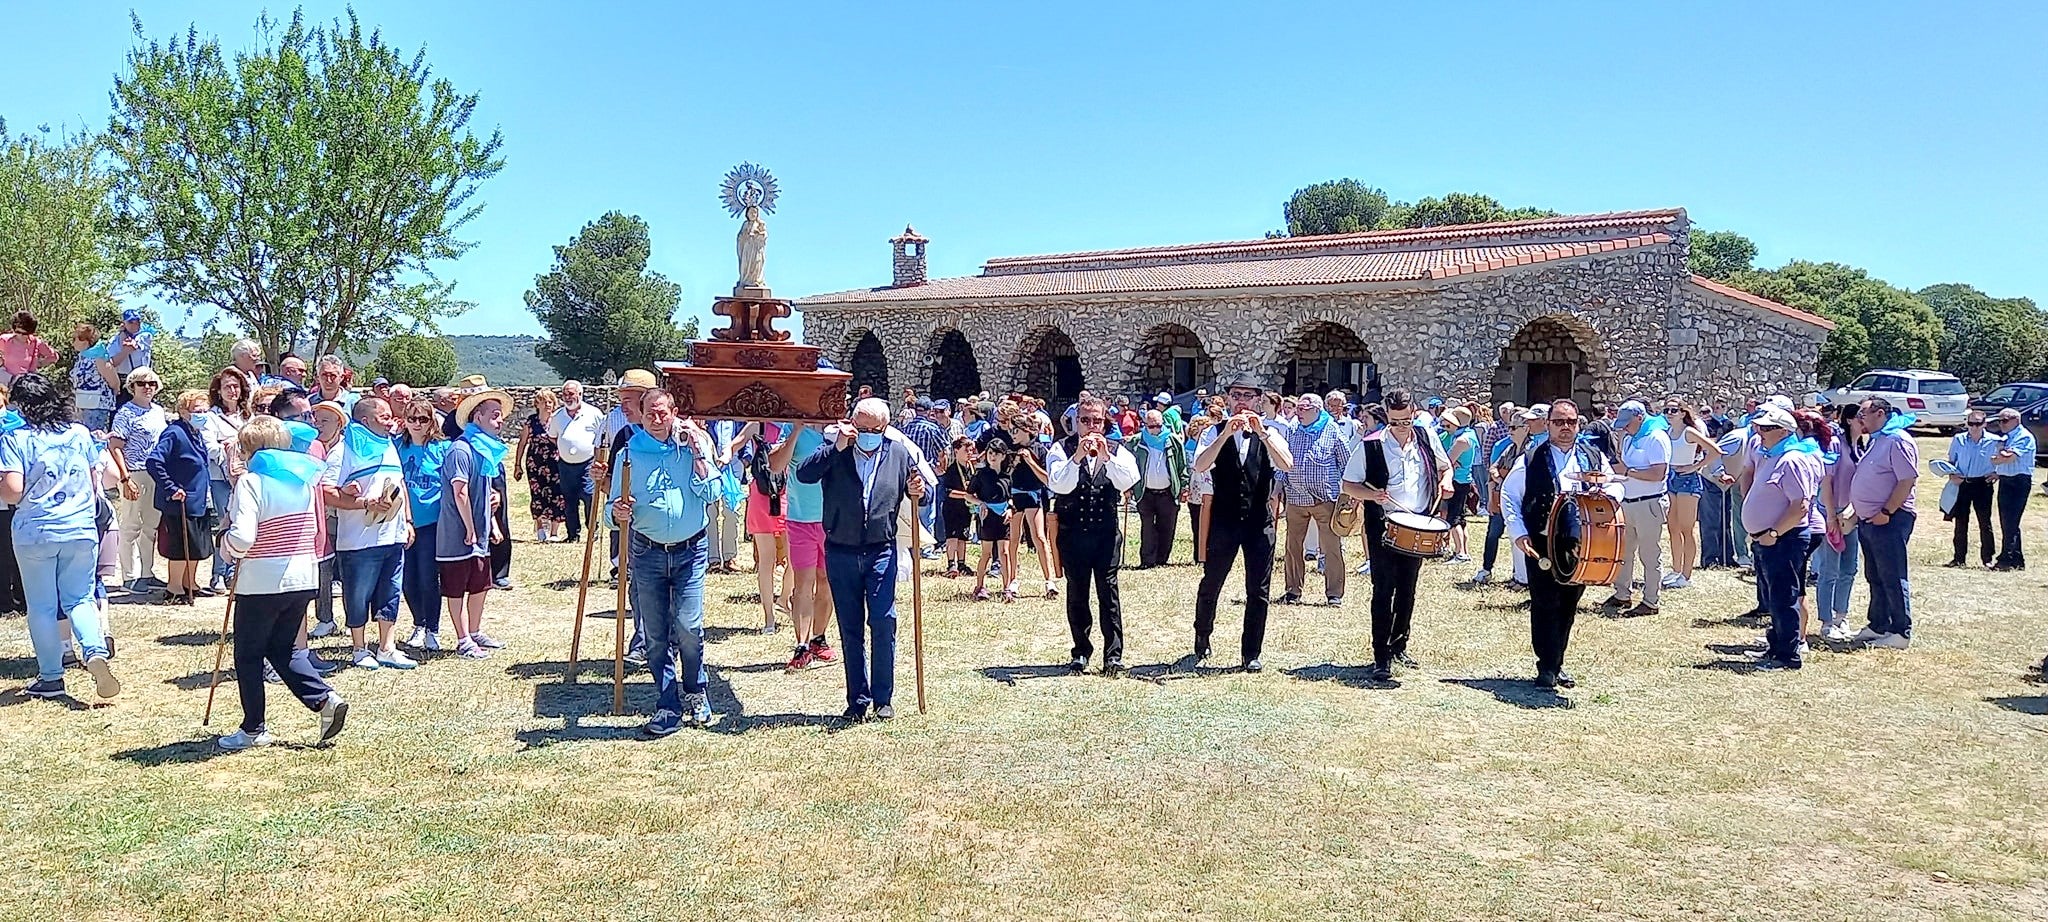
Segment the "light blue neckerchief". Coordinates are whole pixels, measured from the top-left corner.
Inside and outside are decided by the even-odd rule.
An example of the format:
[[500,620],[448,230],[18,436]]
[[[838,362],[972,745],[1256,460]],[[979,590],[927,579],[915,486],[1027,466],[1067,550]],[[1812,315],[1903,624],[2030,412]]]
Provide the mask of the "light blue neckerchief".
[[1299,426],[1299,429],[1313,440],[1318,439],[1331,419],[1327,410],[1320,411],[1317,420],[1313,423]]
[[249,473],[257,475],[291,500],[287,505],[293,508],[312,506],[312,487],[319,480],[325,464],[307,454],[293,450],[263,449],[255,453],[248,462],[246,468]]
[[25,420],[14,408],[9,408],[0,414],[0,434],[11,432],[21,428],[26,425]]
[[495,478],[502,472],[504,459],[508,451],[506,443],[484,431],[473,421],[464,428],[462,439],[470,444],[478,456],[478,470],[486,477]]
[[1761,449],[1761,454],[1768,457],[1779,457],[1789,451],[1819,455],[1820,451],[1817,442],[1812,438],[1789,435],[1783,439],[1774,447]]
[[311,446],[318,440],[318,431],[316,427],[302,421],[291,421],[284,424],[291,437],[290,451],[299,453],[310,454]]
[[1880,430],[1880,434],[1900,434],[1918,422],[1915,414],[1901,412],[1893,414]]
[[1644,423],[1639,427],[1638,431],[1629,437],[1629,448],[1635,448],[1639,442],[1656,432],[1668,430],[1668,423],[1659,415],[1646,415]]
[[368,479],[387,470],[403,475],[401,468],[389,461],[392,441],[389,437],[381,437],[359,422],[351,422],[344,432],[344,438],[353,469],[344,473],[342,480],[343,485]]
[[1144,444],[1149,450],[1157,451],[1165,447],[1167,440],[1167,436],[1163,429],[1155,435],[1150,429],[1141,430],[1141,437]]

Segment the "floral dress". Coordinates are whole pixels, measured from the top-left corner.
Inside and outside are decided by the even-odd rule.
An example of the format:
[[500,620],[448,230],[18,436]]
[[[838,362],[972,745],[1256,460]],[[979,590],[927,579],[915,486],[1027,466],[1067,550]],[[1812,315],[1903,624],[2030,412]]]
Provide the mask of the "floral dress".
[[525,472],[529,478],[530,496],[530,515],[536,520],[562,521],[565,516],[565,499],[561,490],[556,441],[549,433],[546,422],[536,413],[528,417],[522,449],[525,453]]

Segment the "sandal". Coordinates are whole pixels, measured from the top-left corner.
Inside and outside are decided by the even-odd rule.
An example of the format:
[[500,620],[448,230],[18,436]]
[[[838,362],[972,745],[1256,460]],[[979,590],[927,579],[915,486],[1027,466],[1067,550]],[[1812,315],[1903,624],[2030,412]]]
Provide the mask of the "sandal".
[[979,602],[988,601],[990,597],[988,591],[984,588],[977,588],[973,593],[971,597],[972,601]]
[[1016,592],[1012,590],[1005,590],[1002,594],[1002,601],[1005,603],[1014,603],[1018,597]]

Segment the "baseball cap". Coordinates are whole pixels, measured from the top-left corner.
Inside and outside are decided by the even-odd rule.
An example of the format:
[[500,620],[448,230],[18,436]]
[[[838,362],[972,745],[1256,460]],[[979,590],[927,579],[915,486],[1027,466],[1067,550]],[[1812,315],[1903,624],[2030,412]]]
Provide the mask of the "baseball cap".
[[124,323],[129,322],[135,322],[143,319],[143,312],[139,309],[129,308],[122,311],[122,320]]
[[912,402],[912,406],[919,411],[929,411],[933,405],[932,401],[927,397],[919,396]]
[[1775,407],[1783,410],[1790,411],[1793,407],[1793,402],[1788,396],[1781,394],[1776,394],[1769,397],[1765,402],[1769,406]]
[[1170,403],[1173,397],[1168,392],[1162,391],[1153,397],[1154,401],[1163,404]]
[[1440,397],[1430,397],[1426,402],[1426,407],[1431,410],[1435,410],[1444,406],[1444,400]]
[[1617,411],[1617,417],[1628,418],[1639,417],[1647,414],[1647,407],[1639,400],[1630,400],[1621,404]]
[[942,410],[950,412],[953,407],[949,399],[941,399],[930,401],[930,408],[934,410]]
[[1773,426],[1790,430],[1796,426],[1793,418],[1788,410],[1775,404],[1770,404],[1760,410],[1752,422],[1752,426]]
[[387,385],[391,382],[386,377],[380,376],[374,378],[371,383],[373,387]]

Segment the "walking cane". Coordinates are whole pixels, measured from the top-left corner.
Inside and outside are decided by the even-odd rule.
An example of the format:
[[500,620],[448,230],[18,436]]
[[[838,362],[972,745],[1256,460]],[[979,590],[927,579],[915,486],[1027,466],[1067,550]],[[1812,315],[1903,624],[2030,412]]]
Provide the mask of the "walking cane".
[[[918,713],[922,715],[926,713],[925,673],[924,664],[922,621],[921,554],[914,552],[910,555],[913,611],[913,646]],[[920,540],[913,542],[916,547],[922,547],[923,530],[921,521],[913,519],[913,535]]]
[[231,620],[237,597],[236,589],[242,570],[238,567],[230,579],[220,635],[216,647],[216,661],[213,668],[205,709],[202,719],[202,727],[209,725],[216,692],[220,681],[228,639]]
[[593,503],[586,513],[586,537],[575,618],[573,623],[571,648],[568,659],[565,681],[572,683],[576,681],[580,650],[580,642],[584,624],[597,527],[597,507]]
[[[613,716],[623,715],[624,704],[625,646],[625,623],[628,617],[627,597],[630,569],[622,559],[619,566],[614,613],[615,632]],[[621,455],[619,476],[622,496],[630,495],[631,484],[630,469],[630,454]],[[623,558],[627,552],[627,543],[623,534],[620,553]],[[586,554],[586,571],[589,558]]]

